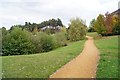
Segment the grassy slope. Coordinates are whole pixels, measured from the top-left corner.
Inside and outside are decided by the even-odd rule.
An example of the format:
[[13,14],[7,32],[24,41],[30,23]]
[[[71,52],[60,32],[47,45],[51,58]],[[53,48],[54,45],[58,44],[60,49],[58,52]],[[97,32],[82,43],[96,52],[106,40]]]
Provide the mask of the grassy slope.
[[99,36],[97,32],[89,32],[88,31],[87,36],[90,36],[94,38],[95,39],[100,39],[101,38],[100,34]]
[[3,63],[2,68],[3,66],[3,77],[8,78],[46,78],[53,73],[58,69],[68,62],[69,61],[75,57],[82,51],[85,40],[81,41],[75,42],[69,44],[68,46],[59,48],[55,50],[45,53],[41,54],[26,55],[16,56],[6,56],[2,57]]
[[118,76],[118,37],[116,36],[113,36],[109,37],[96,40],[95,41],[97,47],[99,48],[100,52],[101,59],[100,60],[97,73],[97,77],[100,78],[117,78]]

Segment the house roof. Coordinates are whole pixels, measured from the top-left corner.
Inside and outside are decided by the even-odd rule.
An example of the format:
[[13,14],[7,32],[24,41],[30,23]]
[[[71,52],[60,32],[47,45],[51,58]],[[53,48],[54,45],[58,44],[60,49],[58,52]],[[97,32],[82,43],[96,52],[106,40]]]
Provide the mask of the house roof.
[[111,13],[111,15],[119,15],[120,17],[120,9],[117,10]]

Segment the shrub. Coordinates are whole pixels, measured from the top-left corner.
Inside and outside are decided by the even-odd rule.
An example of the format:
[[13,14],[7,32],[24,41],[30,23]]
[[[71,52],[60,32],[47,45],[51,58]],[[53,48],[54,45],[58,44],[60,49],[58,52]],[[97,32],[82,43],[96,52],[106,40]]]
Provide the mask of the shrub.
[[67,37],[65,33],[63,32],[59,32],[54,35],[55,39],[56,43],[55,41],[56,47],[65,46],[67,45]]
[[31,33],[27,32],[28,31],[23,30],[20,28],[16,27],[16,29],[15,27],[13,31],[10,32],[12,33],[9,33],[4,37],[2,45],[2,52],[3,54],[1,55],[16,55],[29,54],[33,53],[34,47],[30,40]]
[[35,52],[46,52],[51,50],[55,48],[54,38],[50,35],[49,35],[44,32],[41,32],[37,33],[37,35],[34,35],[32,39],[33,44],[37,47],[35,47]]
[[52,33],[51,30],[52,29],[47,28],[44,32],[49,35]]
[[68,31],[70,40],[73,41],[77,41],[85,38],[86,32],[86,24],[85,26],[84,21],[79,18],[75,18],[77,19],[71,19],[70,22]]
[[55,34],[49,35],[44,32],[39,32],[35,34],[37,35],[33,35],[32,33],[25,30],[23,30],[20,28],[17,27],[15,28],[9,33],[6,33],[8,34],[4,36],[3,41],[2,53],[4,53],[1,55],[17,55],[30,54],[42,52],[46,52],[54,49],[58,47],[67,45],[66,42],[67,44],[66,40],[66,36],[64,32],[60,32]]
[[35,47],[34,52],[37,53],[42,52],[42,46],[40,42],[40,38],[38,37],[36,36],[38,35],[32,35],[31,37],[31,41]]
[[41,43],[43,51],[45,51],[46,52],[51,50],[54,49],[54,44],[53,37],[48,35],[45,35],[41,37]]

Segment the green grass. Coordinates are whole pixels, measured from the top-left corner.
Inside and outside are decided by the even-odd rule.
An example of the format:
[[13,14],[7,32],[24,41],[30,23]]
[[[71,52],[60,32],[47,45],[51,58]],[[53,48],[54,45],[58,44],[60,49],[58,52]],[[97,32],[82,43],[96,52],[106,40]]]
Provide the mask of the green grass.
[[90,36],[94,38],[95,39],[100,39],[102,37],[96,32],[89,32],[88,31],[87,36]]
[[118,37],[116,36],[112,36],[110,37],[106,37],[105,39],[105,37],[101,39],[95,40],[96,45],[100,51],[100,58],[101,56],[98,67],[97,76],[99,78],[118,78]]
[[67,45],[69,46],[59,48],[49,52],[45,53],[36,54],[28,55],[12,56],[3,56],[2,58],[3,76],[1,77],[6,78],[47,78],[57,70],[72,59],[78,55],[79,55],[83,48],[83,47],[85,40],[81,40],[83,41],[74,42]]

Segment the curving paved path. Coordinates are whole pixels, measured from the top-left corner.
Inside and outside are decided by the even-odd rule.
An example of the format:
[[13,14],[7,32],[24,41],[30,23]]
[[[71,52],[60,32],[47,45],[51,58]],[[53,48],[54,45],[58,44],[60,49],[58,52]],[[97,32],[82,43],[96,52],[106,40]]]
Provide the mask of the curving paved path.
[[58,70],[53,74],[49,77],[51,78],[95,78],[96,76],[97,67],[100,56],[99,58],[99,51],[94,44],[94,41],[92,37],[88,37],[87,35],[88,40],[86,42],[84,46],[84,48],[81,54],[76,57],[76,58],[72,60],[68,63]]

